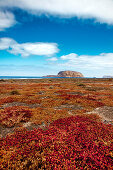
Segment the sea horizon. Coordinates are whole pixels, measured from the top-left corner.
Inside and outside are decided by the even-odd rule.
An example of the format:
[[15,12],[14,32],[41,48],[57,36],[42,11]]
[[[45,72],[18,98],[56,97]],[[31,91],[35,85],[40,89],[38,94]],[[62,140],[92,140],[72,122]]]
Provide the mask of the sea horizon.
[[0,80],[4,79],[8,80],[6,79],[40,79],[53,78],[94,78],[99,79],[103,77],[53,77],[39,76],[0,76]]

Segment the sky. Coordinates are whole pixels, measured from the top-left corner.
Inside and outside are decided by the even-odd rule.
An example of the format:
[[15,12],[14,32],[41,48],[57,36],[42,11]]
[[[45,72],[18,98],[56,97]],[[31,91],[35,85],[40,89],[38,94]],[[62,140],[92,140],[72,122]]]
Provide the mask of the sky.
[[56,75],[60,71],[70,70],[80,72],[86,77],[102,77],[105,75],[109,75],[113,76],[113,0],[45,0],[0,0],[0,76],[35,76]]

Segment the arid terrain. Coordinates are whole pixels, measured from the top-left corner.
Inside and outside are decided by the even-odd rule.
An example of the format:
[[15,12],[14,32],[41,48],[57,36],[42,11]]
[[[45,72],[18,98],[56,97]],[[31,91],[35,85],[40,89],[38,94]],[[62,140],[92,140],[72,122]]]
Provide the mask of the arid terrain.
[[1,148],[0,156],[0,160],[2,163],[0,169],[71,169],[112,169],[113,147],[113,78],[104,79],[68,78],[61,79],[61,78],[52,79],[52,78],[44,79],[6,80],[0,80],[0,150]]

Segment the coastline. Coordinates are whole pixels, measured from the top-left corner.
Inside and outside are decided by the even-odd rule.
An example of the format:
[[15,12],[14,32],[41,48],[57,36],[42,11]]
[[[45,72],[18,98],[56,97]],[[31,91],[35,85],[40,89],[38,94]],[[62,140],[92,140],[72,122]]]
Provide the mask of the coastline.
[[75,78],[78,79],[76,78],[81,79],[108,79],[110,78],[96,77],[53,77],[39,76],[0,76],[0,80],[4,80],[13,79],[63,79],[67,78],[65,79],[70,78],[71,79]]

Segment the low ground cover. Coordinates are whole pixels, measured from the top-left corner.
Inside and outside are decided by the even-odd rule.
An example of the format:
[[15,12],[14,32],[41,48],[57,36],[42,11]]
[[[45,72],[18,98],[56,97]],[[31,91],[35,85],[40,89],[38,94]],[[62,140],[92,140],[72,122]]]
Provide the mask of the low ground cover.
[[[0,162],[2,162],[0,169],[71,169],[113,169],[112,161],[113,155],[113,129],[112,120],[113,111],[112,113],[113,101],[113,83],[111,79],[43,79],[41,80],[5,80],[0,82]],[[97,108],[101,108],[100,111],[105,108],[109,111],[110,110],[109,114],[105,114],[107,122],[107,124],[102,123],[102,119],[93,112]],[[85,114],[91,112],[93,114]]]
[[46,131],[39,129],[35,129],[31,131],[28,131],[24,129],[16,131],[13,135],[8,135],[5,139],[1,140],[1,161],[2,163],[0,168],[11,169],[11,168],[16,169],[20,168],[21,169],[80,169],[112,169],[113,147],[113,125],[105,125],[101,123],[95,121],[93,116],[89,118],[82,116],[77,116],[75,117],[71,117],[67,118],[59,119],[55,121],[50,125]]

